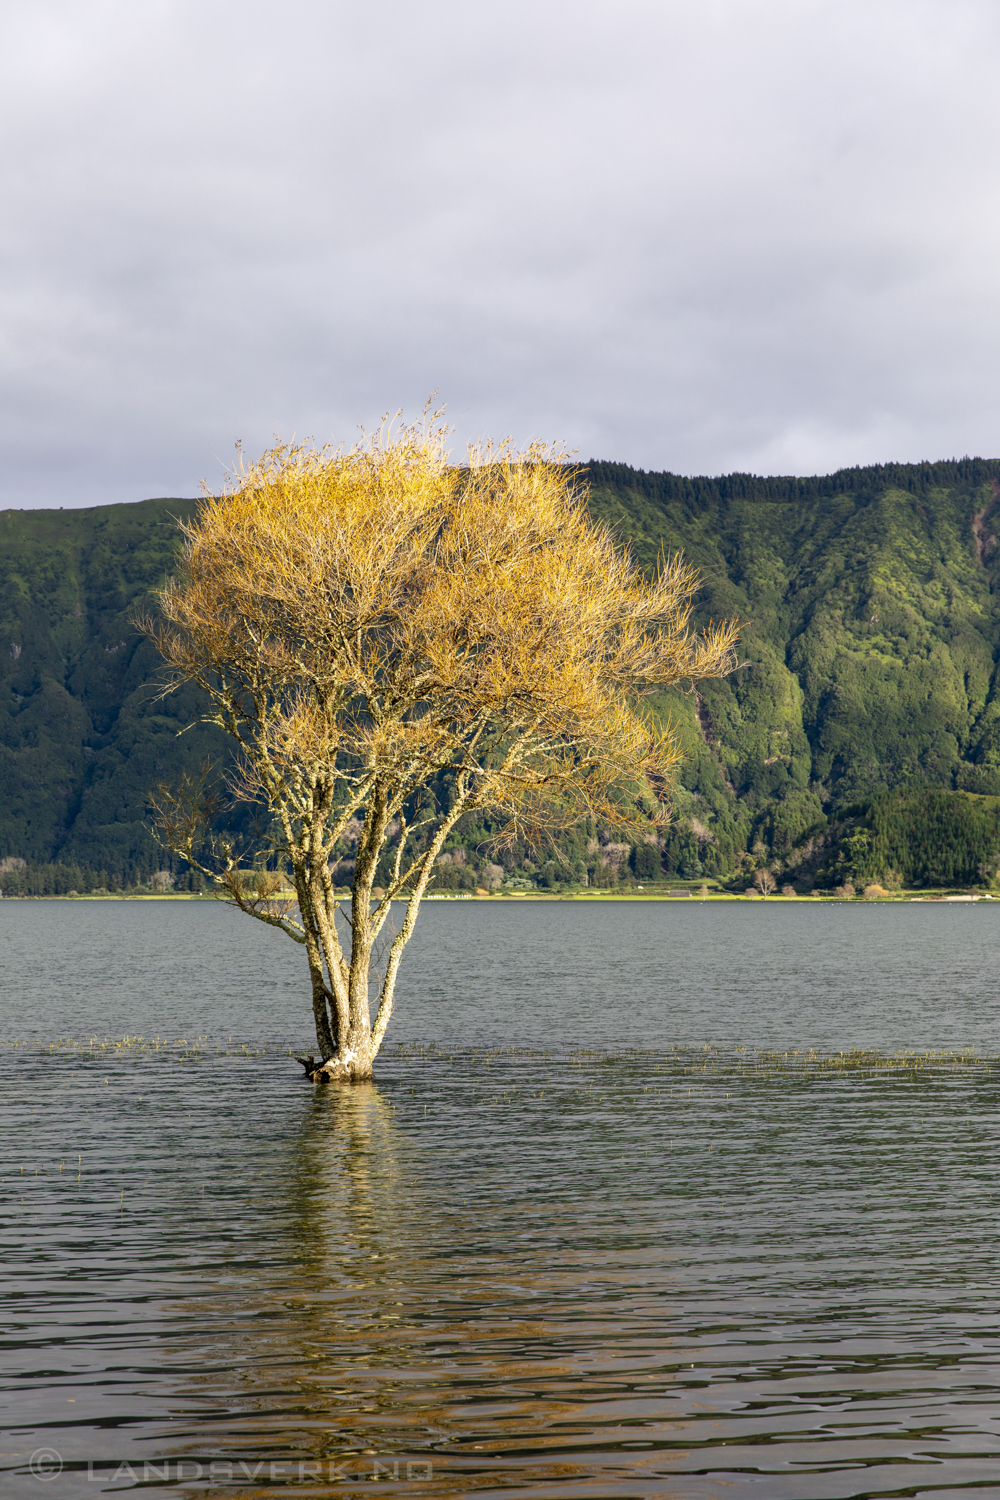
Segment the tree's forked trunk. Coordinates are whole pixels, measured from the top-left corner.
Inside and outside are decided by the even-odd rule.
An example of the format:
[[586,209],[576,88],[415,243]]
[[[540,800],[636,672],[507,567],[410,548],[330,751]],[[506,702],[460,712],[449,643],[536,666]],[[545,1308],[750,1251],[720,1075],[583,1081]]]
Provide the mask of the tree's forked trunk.
[[[374,1024],[371,1018],[369,988],[376,941],[389,915],[390,897],[384,896],[372,910],[374,876],[385,830],[375,818],[370,847],[360,851],[353,884],[349,923],[351,931],[350,956],[345,954],[336,929],[333,892],[299,881],[300,900],[313,988],[313,1007],[320,1058],[303,1057],[299,1060],[311,1082],[360,1082],[372,1079],[374,1064],[392,1014],[396,982],[403,951],[413,932],[419,908],[436,857],[463,807],[458,803],[438,828],[407,895],[404,919],[389,946],[379,990]],[[305,897],[309,920],[301,904]]]

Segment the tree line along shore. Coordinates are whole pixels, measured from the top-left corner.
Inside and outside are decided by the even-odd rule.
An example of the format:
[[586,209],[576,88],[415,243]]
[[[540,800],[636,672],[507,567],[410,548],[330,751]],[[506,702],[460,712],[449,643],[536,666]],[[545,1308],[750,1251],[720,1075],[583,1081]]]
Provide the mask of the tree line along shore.
[[[804,896],[789,888],[769,891],[766,895],[757,887],[739,891],[704,885],[694,888],[660,886],[610,889],[569,889],[558,891],[490,891],[480,888],[472,892],[444,892],[432,890],[423,901],[468,901],[498,903],[581,901],[623,903],[675,903],[681,900],[698,902],[771,901],[780,904],[810,904],[836,902],[920,903],[1000,901],[1000,895],[979,889],[957,892],[951,888],[889,891],[870,887],[860,891],[814,889]],[[221,899],[214,891],[149,890],[135,887],[117,891],[97,889],[82,893],[74,889],[59,893],[29,893],[0,889],[0,900],[215,902]],[[346,888],[335,893],[345,904],[349,904],[351,891]]]

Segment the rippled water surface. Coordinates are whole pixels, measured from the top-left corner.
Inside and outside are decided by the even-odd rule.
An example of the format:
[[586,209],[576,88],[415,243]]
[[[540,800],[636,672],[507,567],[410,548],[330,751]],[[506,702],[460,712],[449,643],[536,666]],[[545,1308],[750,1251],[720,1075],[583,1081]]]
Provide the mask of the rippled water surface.
[[[423,912],[375,1087],[311,1089],[290,1053],[312,1042],[300,951],[211,903],[0,902],[2,1255],[6,1314],[0,1352],[0,1493],[61,1500],[138,1488],[155,1495],[368,1494],[699,1497],[1000,1496],[1000,1259],[997,1235],[1000,1074],[1000,907],[438,902]],[[886,1068],[874,1051],[937,1054]]]

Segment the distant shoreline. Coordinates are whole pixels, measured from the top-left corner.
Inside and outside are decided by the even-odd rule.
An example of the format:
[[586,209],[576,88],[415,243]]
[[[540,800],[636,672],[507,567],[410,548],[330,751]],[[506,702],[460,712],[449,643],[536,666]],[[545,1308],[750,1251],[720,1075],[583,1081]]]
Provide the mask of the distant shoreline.
[[[1000,909],[1000,896],[984,893],[971,894],[948,891],[906,891],[876,898],[849,898],[823,893],[786,897],[776,893],[765,898],[758,895],[749,896],[742,892],[713,891],[703,897],[697,892],[615,892],[601,890],[566,893],[537,891],[482,895],[477,893],[434,893],[424,897],[423,901],[514,903],[593,902],[674,904],[684,901],[694,904],[748,902],[794,906],[829,904],[879,905],[896,904],[970,904],[995,901]],[[135,902],[217,902],[224,899],[214,893],[173,892],[155,893],[110,893],[3,896],[0,901]],[[396,897],[395,902],[405,905],[406,897]],[[350,900],[349,891],[337,899]]]

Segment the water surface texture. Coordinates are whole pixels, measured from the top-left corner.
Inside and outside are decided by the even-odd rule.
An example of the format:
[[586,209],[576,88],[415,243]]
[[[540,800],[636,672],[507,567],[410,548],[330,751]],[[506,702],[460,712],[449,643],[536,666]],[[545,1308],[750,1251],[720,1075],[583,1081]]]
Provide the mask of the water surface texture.
[[[312,1044],[301,951],[214,904],[0,902],[2,1255],[6,1313],[0,1362],[0,1493],[60,1500],[137,1489],[154,1495],[383,1494],[546,1496],[802,1497],[1000,1495],[998,1176],[1000,910],[987,906],[821,906],[800,904],[431,904],[421,916],[376,1086],[312,1090],[289,1053]],[[902,1048],[922,1057],[883,1064]]]

